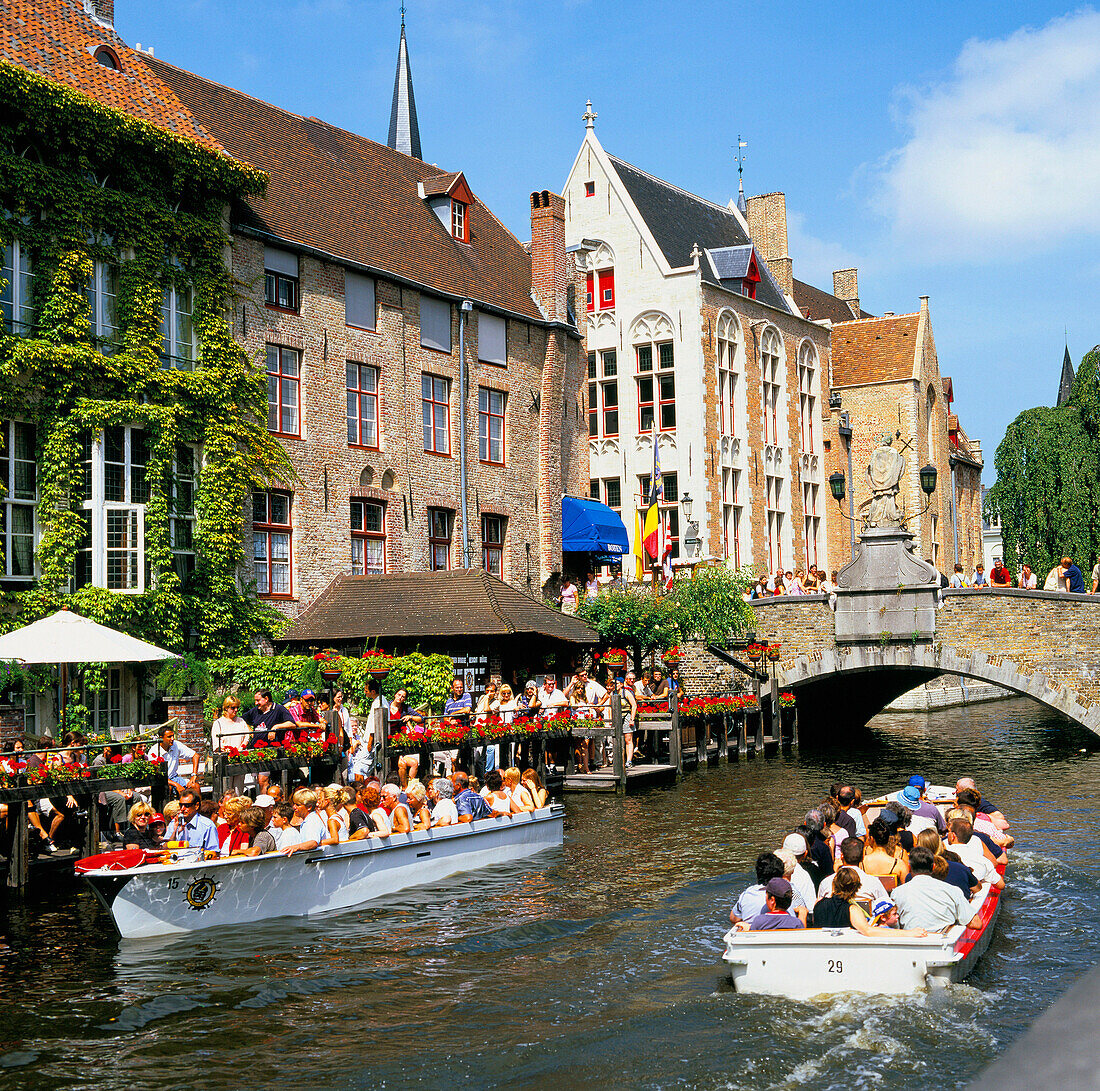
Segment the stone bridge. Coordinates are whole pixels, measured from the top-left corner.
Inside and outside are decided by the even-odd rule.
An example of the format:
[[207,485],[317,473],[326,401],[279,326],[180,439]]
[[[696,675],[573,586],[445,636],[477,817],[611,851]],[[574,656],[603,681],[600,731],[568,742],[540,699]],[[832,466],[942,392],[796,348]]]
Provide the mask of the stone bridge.
[[[894,592],[879,593],[873,612],[858,591],[839,591],[834,610],[823,595],[754,600],[759,639],[782,644],[782,657],[777,666],[779,685],[799,694],[800,721],[804,726],[864,723],[902,693],[943,673],[982,680],[1036,700],[1100,735],[1100,596],[1008,590],[945,590],[934,610],[915,611],[884,622],[879,639],[873,634],[878,614],[885,618]],[[844,619],[845,611],[874,616],[860,636]],[[900,584],[896,600],[903,602]]]

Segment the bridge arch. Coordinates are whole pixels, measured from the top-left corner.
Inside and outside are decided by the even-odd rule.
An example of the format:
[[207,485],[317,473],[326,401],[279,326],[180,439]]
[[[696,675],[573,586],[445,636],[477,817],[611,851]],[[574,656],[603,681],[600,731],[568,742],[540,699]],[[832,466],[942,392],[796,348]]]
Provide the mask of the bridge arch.
[[[925,681],[946,674],[988,682],[1038,702],[1067,716],[1095,734],[1100,735],[1100,704],[1094,704],[1082,693],[1069,688],[1039,668],[1027,670],[1008,658],[976,652],[962,652],[948,644],[926,643],[830,646],[777,663],[778,685],[800,694],[800,719],[828,724],[841,714],[846,722],[863,724],[897,697]],[[863,675],[863,685],[852,685],[858,676]]]

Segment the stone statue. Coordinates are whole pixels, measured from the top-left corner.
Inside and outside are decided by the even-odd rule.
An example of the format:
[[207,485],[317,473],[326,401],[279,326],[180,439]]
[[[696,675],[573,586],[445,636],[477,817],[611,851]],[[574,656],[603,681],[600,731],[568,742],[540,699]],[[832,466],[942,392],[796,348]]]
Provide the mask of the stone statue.
[[861,513],[867,508],[864,518],[867,527],[904,527],[904,517],[898,503],[901,479],[905,471],[906,462],[901,452],[892,447],[893,437],[887,434],[881,437],[880,444],[873,453],[867,471],[867,475],[871,490],[870,500],[861,505]]

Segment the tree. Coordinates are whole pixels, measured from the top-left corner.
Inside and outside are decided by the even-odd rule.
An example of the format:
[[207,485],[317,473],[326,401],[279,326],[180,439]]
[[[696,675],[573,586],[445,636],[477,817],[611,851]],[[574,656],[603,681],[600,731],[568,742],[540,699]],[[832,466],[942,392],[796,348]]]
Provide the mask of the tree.
[[1004,558],[1011,568],[1026,562],[1041,576],[1067,554],[1083,565],[1096,558],[1100,545],[1100,346],[1083,357],[1069,403],[1057,408],[1040,407],[1024,411],[1010,424],[993,460],[998,479],[986,495],[985,516],[1001,520]]
[[755,616],[752,609],[742,596],[751,581],[749,573],[735,573],[724,567],[697,568],[693,578],[678,581],[674,586],[671,595],[675,604],[675,616],[682,639],[726,645],[733,636],[755,627]]
[[680,637],[680,628],[676,619],[675,601],[669,596],[654,597],[652,591],[639,588],[608,592],[591,601],[585,599],[578,608],[576,615],[591,624],[600,634],[601,640],[612,645],[629,645],[636,649],[639,656],[655,649],[666,649],[676,644]]

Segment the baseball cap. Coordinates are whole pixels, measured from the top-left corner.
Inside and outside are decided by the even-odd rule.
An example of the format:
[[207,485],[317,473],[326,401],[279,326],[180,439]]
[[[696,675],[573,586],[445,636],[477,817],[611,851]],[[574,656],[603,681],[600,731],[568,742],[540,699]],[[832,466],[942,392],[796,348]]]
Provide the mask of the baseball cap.
[[260,807],[275,806],[275,799],[265,792],[256,797],[253,805]]
[[796,856],[804,854],[807,850],[807,846],[806,841],[803,835],[797,833],[793,833],[786,836],[782,845],[783,849],[793,852]]
[[879,818],[888,826],[896,826],[899,822],[899,816],[897,812],[888,808],[886,808],[879,812]]
[[871,908],[872,916],[876,917],[886,914],[895,907],[895,903],[888,899],[880,899],[875,901]]
[[315,693],[311,689],[307,689],[302,691],[301,698],[311,698],[315,697]]
[[164,824],[165,820],[161,813],[155,813],[150,816],[150,823],[154,823],[158,822]]
[[915,786],[923,791],[926,787],[928,783],[924,777],[919,775],[912,775],[908,781],[908,786]]
[[793,893],[793,889],[789,881],[783,878],[772,878],[766,885],[765,890],[766,894],[774,896],[780,896]]

